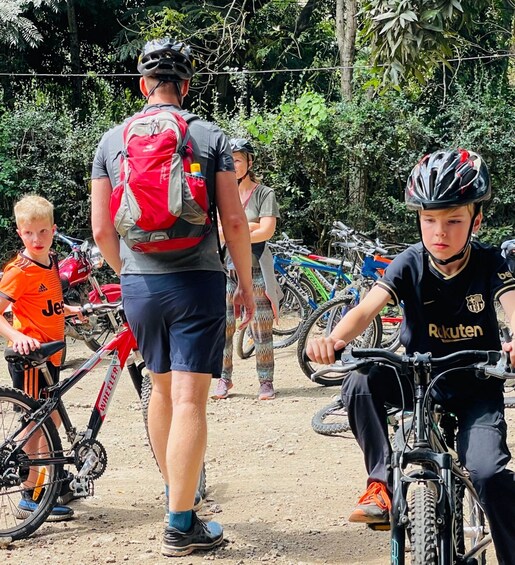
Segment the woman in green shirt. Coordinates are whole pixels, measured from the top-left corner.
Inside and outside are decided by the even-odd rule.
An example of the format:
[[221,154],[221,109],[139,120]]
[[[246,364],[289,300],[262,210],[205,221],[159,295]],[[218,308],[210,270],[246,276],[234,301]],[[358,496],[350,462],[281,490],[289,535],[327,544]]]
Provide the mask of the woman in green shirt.
[[[256,310],[251,326],[255,344],[257,373],[260,385],[258,396],[259,400],[271,400],[276,397],[273,385],[274,361],[272,330],[273,322],[279,311],[280,288],[275,279],[272,254],[266,243],[274,234],[277,220],[280,216],[274,190],[261,184],[252,169],[255,152],[248,140],[235,138],[230,141],[239,188],[239,196],[248,220],[252,246],[253,260],[252,270],[254,297],[256,304]],[[227,297],[226,342],[224,352],[223,372],[217,384],[214,398],[221,399],[227,398],[232,387],[232,372],[233,338],[236,327],[233,303],[235,285],[231,260],[228,256],[227,265],[230,275],[227,281]]]

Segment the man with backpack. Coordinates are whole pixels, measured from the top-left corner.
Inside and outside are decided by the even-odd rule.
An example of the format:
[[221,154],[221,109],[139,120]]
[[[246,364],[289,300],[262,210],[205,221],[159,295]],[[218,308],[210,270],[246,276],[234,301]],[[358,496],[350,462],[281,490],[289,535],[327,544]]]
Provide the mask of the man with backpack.
[[99,144],[94,160],[92,174],[92,219],[93,235],[105,258],[121,279],[124,309],[152,378],[153,387],[148,416],[149,433],[153,450],[164,478],[168,504],[162,552],[166,556],[180,556],[219,545],[223,539],[222,527],[215,522],[203,523],[193,511],[197,481],[202,467],[207,438],[206,407],[211,377],[221,375],[225,332],[225,275],[220,259],[216,225],[218,211],[228,247],[238,275],[235,303],[242,311],[243,325],[248,324],[255,310],[252,289],[250,239],[246,219],[240,203],[231,151],[224,135],[218,127],[182,110],[182,102],[188,91],[195,64],[189,47],[183,43],[166,38],[147,42],[139,59],[140,89],[147,102],[142,111],[106,133]]

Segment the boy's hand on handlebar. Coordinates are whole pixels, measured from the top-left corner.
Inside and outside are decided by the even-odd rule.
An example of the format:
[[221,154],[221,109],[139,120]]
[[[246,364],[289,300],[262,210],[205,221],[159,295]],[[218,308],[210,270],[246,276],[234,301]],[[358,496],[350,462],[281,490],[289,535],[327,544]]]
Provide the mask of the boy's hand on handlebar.
[[502,349],[509,354],[511,366],[515,368],[515,339],[513,339],[509,342],[506,342],[502,344]]
[[67,317],[76,316],[81,322],[86,320],[87,316],[83,313],[82,306],[79,306],[65,305],[64,310],[66,318]]
[[346,342],[340,339],[336,339],[331,336],[309,340],[306,349],[306,354],[312,361],[323,364],[332,364],[336,361],[335,352],[341,350],[346,346]]

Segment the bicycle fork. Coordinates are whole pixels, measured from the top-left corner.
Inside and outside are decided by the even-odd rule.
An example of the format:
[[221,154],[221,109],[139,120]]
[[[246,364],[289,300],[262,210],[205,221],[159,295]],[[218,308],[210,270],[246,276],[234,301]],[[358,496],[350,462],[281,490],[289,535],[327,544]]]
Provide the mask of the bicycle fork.
[[[448,453],[439,453],[423,447],[404,452],[396,452],[392,454],[391,465],[393,473],[393,493],[391,515],[391,565],[405,565],[406,531],[410,524],[407,498],[409,486],[414,483],[420,483],[433,484],[437,493],[436,514],[436,525],[439,533],[438,537],[439,541],[438,553],[441,563],[451,563],[454,554],[453,545],[453,518],[455,510],[455,504],[452,485],[452,456]],[[403,473],[403,469],[411,464],[420,466],[408,474]]]

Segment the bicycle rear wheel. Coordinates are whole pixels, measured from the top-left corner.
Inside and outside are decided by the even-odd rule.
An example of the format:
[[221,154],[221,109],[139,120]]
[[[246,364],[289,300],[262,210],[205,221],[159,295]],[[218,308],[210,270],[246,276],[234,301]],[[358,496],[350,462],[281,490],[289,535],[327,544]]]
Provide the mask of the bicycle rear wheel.
[[[31,424],[26,425],[25,419],[41,406],[38,402],[21,391],[7,387],[0,387],[0,539],[16,540],[26,538],[42,525],[55,505],[58,497],[63,476],[63,463],[48,463],[49,458],[62,457],[62,444],[56,428],[51,419],[47,420],[25,445],[22,450],[18,450],[31,428]],[[22,511],[19,507],[23,491],[31,493],[32,499],[37,498],[38,504],[33,512]],[[43,467],[39,462],[42,457],[48,460]]]
[[[141,405],[145,428],[151,449],[152,447],[149,434],[148,433],[148,411],[152,389],[152,384],[150,375],[147,371],[143,374],[141,390]],[[197,493],[204,499],[206,495],[206,473],[205,464],[203,464],[199,478],[197,489]],[[154,458],[155,460],[155,456],[153,452]]]
[[273,336],[273,345],[274,349],[283,348],[293,344],[299,337],[301,329],[311,309],[308,303],[299,290],[287,280],[282,288],[284,295],[279,307],[279,319],[274,325],[272,330]]
[[[329,335],[339,321],[355,304],[353,295],[346,295],[331,300],[322,305],[312,313],[303,325],[300,334],[297,349],[298,362],[305,375],[310,379],[312,374],[324,366],[309,360],[305,354],[305,350],[308,340]],[[381,341],[381,317],[377,315],[367,329],[351,343],[348,347],[378,347]],[[334,372],[326,375],[320,379],[320,384],[327,386],[341,385],[345,375],[340,372]]]
[[387,306],[381,313],[382,332],[381,347],[390,351],[395,352],[400,346],[400,333],[403,316],[403,312],[401,307],[397,305],[398,306]]
[[477,565],[486,565],[486,550],[489,543],[485,543],[486,529],[486,521],[484,513],[477,499],[477,496],[473,490],[464,483],[460,478],[456,478],[456,507],[454,524],[455,532],[455,542],[458,554],[461,556],[467,556],[467,559],[475,558]]

